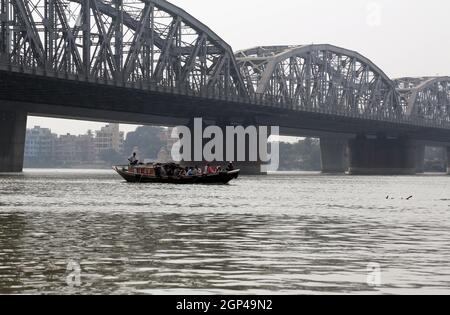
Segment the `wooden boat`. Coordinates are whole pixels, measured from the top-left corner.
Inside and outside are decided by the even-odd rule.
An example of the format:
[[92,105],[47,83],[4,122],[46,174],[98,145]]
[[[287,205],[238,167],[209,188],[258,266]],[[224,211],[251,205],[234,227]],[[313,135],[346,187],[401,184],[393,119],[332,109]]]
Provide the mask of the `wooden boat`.
[[138,165],[136,166],[115,166],[112,168],[128,182],[135,183],[156,183],[179,184],[227,184],[232,180],[238,178],[240,170],[224,171],[212,174],[195,176],[179,176],[159,175],[165,172],[161,172],[161,168],[165,165]]

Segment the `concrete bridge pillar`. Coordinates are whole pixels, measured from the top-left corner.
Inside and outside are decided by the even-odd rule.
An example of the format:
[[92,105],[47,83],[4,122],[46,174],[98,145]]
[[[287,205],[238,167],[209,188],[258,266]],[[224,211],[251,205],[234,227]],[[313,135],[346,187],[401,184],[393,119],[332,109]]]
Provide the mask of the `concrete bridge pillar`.
[[0,111],[0,172],[21,172],[23,168],[24,152],[26,130],[27,116],[26,112],[4,111]]
[[393,139],[389,139],[385,137],[378,137],[374,139],[369,139],[364,136],[359,136],[355,139],[349,141],[350,158],[350,164],[349,173],[352,175],[412,175],[416,173],[416,145],[413,141],[403,138]]
[[330,138],[325,137],[320,139],[321,157],[321,161],[322,173],[329,174],[334,174],[345,173],[348,169],[348,139]]
[[416,147],[416,173],[421,174],[423,174],[425,171],[425,156],[426,146],[421,144],[417,144]]

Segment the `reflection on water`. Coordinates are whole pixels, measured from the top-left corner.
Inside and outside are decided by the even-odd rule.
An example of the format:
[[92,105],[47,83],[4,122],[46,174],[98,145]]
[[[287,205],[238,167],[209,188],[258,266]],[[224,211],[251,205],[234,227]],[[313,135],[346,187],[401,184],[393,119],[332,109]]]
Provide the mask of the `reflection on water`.
[[[228,186],[180,186],[127,184],[110,171],[33,171],[14,176],[0,176],[0,293],[197,293],[346,293],[450,293],[450,177],[442,176],[395,177],[367,177],[323,176],[316,174],[282,174],[265,177],[244,177]],[[73,286],[66,281],[71,271],[66,267],[71,260],[80,265],[81,287]],[[381,286],[374,286],[367,281],[370,274],[369,263],[381,266]]]

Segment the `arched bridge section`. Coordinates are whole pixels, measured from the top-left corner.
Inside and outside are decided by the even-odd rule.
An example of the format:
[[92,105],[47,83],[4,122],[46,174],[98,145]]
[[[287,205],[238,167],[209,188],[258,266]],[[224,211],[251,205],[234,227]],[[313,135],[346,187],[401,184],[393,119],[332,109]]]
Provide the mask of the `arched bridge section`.
[[188,124],[195,116],[221,124],[276,125],[286,134],[306,132],[310,135],[330,138],[323,142],[324,170],[342,172],[346,142],[333,136],[351,137],[349,144],[351,173],[402,174],[414,172],[415,141],[432,141],[446,145],[450,144],[449,77],[391,80],[378,66],[357,52],[330,45],[278,46],[258,47],[234,53],[229,45],[205,25],[178,7],[163,0],[0,0],[0,148],[0,171],[21,171],[27,114],[36,114],[60,117],[171,125]]
[[421,77],[417,78],[400,78],[395,80],[398,90],[401,95],[402,101],[405,105],[407,110],[407,114],[413,116],[440,124],[445,125],[450,123],[450,77]]
[[31,71],[45,75],[73,79],[106,82],[119,86],[146,87],[156,86],[176,89],[187,94],[225,96],[246,96],[246,90],[240,75],[231,47],[206,26],[181,9],[163,0],[1,0],[0,63],[9,65],[12,71]]
[[356,52],[330,45],[308,45],[304,46],[280,46],[258,47],[237,52],[236,55],[242,76],[251,95],[263,95],[265,99],[293,109],[317,110],[346,115],[356,114],[375,119],[403,119],[406,113],[394,84],[383,71],[368,59]]

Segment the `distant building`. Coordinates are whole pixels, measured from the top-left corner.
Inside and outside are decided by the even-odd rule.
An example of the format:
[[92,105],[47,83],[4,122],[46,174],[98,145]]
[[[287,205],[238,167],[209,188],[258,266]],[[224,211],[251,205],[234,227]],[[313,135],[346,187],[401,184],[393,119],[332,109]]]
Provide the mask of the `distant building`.
[[107,125],[100,130],[95,132],[96,134],[94,144],[95,142],[95,147],[97,155],[104,151],[113,150],[119,153],[123,153],[124,136],[124,132],[119,131],[119,124],[113,123]]
[[56,161],[65,165],[69,165],[80,162],[77,156],[77,136],[69,134],[65,135],[61,135],[56,142],[55,157]]
[[40,126],[36,126],[31,129],[27,129],[26,133],[25,150],[24,158],[26,163],[28,162],[38,164],[41,162],[50,163],[54,158],[57,135],[52,133],[50,129],[46,128],[41,128]]
[[88,163],[93,163],[96,159],[96,153],[95,149],[94,138],[92,132],[88,132],[87,134],[77,136],[68,134],[66,135],[62,135],[56,140],[55,151],[55,160],[60,164],[66,165],[70,165]]
[[[52,133],[50,129],[37,126],[31,129],[27,129],[26,135],[25,152],[25,167],[82,167],[86,166],[93,167],[103,167],[108,164],[100,158],[103,152],[113,150],[118,154],[108,153],[107,156],[117,160],[123,159],[124,133],[120,131],[118,124],[109,124],[94,132],[90,131],[83,135],[74,135],[68,134],[59,136]],[[108,160],[108,163],[112,162]]]
[[93,133],[89,130],[87,134],[78,136],[76,140],[76,155],[77,159],[81,162],[86,162],[91,163],[96,160],[96,156],[95,139]]

